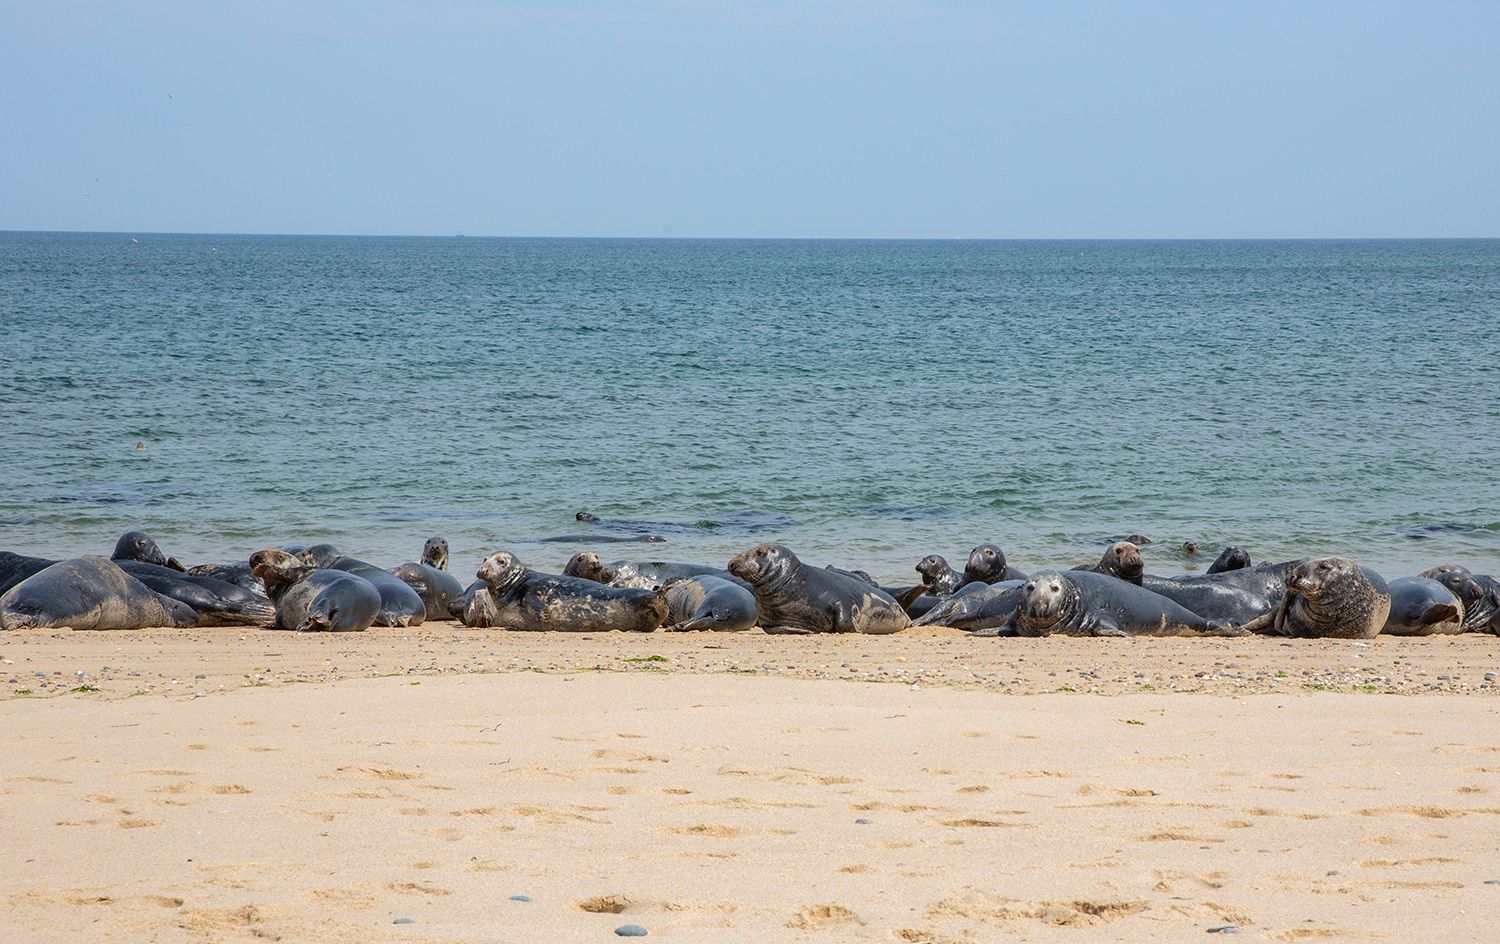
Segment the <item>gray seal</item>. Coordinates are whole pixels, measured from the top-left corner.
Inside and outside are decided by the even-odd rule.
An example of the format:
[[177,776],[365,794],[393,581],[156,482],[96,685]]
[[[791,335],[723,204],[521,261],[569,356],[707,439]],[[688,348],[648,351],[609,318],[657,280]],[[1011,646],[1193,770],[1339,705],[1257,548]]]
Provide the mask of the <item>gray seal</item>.
[[969,584],[950,597],[936,603],[928,612],[913,620],[913,626],[944,626],[978,634],[982,631],[998,629],[1006,624],[1019,606],[1022,580],[1010,580],[992,584]]
[[424,563],[407,562],[394,569],[391,573],[417,593],[425,605],[425,619],[444,620],[449,618],[449,605],[463,596],[464,588],[454,576],[446,571]]
[[447,541],[440,537],[432,537],[426,540],[419,563],[443,571],[448,571],[449,546]]
[[264,595],[265,591],[264,583],[254,575],[251,566],[247,563],[213,563],[196,565],[188,568],[187,572],[190,576],[207,577],[233,584]]
[[590,552],[581,552],[573,554],[563,569],[563,575],[589,580],[600,583],[609,583],[608,572],[597,554]]
[[115,561],[123,570],[155,592],[188,605],[195,612],[198,626],[220,626],[235,625],[268,626],[275,622],[275,606],[264,593],[210,577],[193,575],[164,566],[132,560]]
[[1500,635],[1500,582],[1489,576],[1474,574],[1464,568],[1450,565],[1425,571],[1422,575],[1436,580],[1460,599],[1464,607],[1464,627],[1466,632],[1484,633]]
[[1091,565],[1081,565],[1073,568],[1073,572],[1089,572],[1109,575],[1139,586],[1144,572],[1144,562],[1138,547],[1131,541],[1116,541],[1108,547],[1097,564]]
[[469,628],[490,628],[499,626],[499,610],[484,581],[476,580],[465,589],[459,599],[450,602],[448,612],[450,617],[459,621]]
[[121,569],[116,563],[101,556],[86,556],[55,563],[15,585],[0,596],[0,629],[59,628],[66,627],[78,630],[127,630],[151,627],[190,627],[196,624],[196,616],[188,605],[156,593]]
[[1036,637],[1057,634],[1088,636],[1227,636],[1244,635],[1244,631],[1225,620],[1205,618],[1161,596],[1105,574],[1077,571],[1035,573],[1022,585],[1019,605],[1004,630],[1019,636]]
[[752,629],[756,624],[758,616],[754,594],[738,583],[712,576],[698,576],[671,582],[665,587],[668,613],[664,628],[674,631],[688,631],[705,630],[735,632]]
[[972,549],[965,565],[963,583],[967,585],[975,583],[993,584],[1005,581],[1026,579],[1028,575],[1009,565],[1005,552],[998,545],[986,543],[978,545]]
[[1389,616],[1380,632],[1385,635],[1410,636],[1440,635],[1461,633],[1465,631],[1463,602],[1457,594],[1435,579],[1422,577],[1404,577],[1389,581],[1387,588],[1391,599]]
[[857,578],[833,571],[807,567],[788,549],[778,544],[762,544],[735,557],[729,563],[730,573],[753,585],[759,623],[767,633],[841,633],[888,634],[908,628],[910,617],[891,596]]
[[3,593],[26,579],[54,564],[54,560],[17,554],[10,552],[0,552],[0,593]]
[[1125,576],[1121,578],[1173,600],[1190,610],[1205,616],[1227,620],[1236,625],[1257,624],[1275,611],[1286,595],[1288,575],[1304,561],[1296,560],[1212,574],[1165,577],[1144,573],[1131,580]]
[[1345,558],[1322,558],[1300,562],[1286,577],[1286,592],[1275,612],[1250,628],[1263,632],[1266,625],[1276,635],[1306,638],[1316,637],[1356,639],[1375,637],[1384,626],[1390,612],[1391,600],[1385,581],[1376,573]]
[[1252,560],[1249,554],[1241,547],[1234,545],[1228,545],[1221,552],[1215,560],[1204,572],[1208,575],[1223,573],[1252,567]]
[[277,549],[264,549],[251,554],[250,563],[254,572],[264,583],[276,608],[276,628],[303,631],[363,631],[373,624],[382,606],[381,595],[374,585],[362,577],[345,571],[306,566],[296,556]]
[[319,544],[308,548],[298,555],[303,563],[317,568],[339,570],[356,574],[375,586],[381,597],[381,609],[375,620],[376,625],[392,627],[407,627],[420,625],[427,617],[427,607],[420,595],[406,583],[391,573],[370,563],[343,555],[330,544]]
[[157,565],[181,572],[186,569],[174,559],[168,558],[153,539],[139,531],[130,531],[119,537],[110,559],[117,561],[135,561]]
[[700,564],[673,562],[646,562],[616,561],[605,567],[603,575],[606,582],[613,586],[646,589],[665,585],[673,581],[700,576],[712,576],[738,583],[749,591],[750,586],[724,569]]
[[668,615],[664,591],[613,587],[580,578],[542,573],[526,568],[512,553],[500,552],[486,559],[475,575],[486,584],[498,610],[499,625],[506,629],[529,631],[564,631],[571,632],[620,631],[647,632],[659,628]]

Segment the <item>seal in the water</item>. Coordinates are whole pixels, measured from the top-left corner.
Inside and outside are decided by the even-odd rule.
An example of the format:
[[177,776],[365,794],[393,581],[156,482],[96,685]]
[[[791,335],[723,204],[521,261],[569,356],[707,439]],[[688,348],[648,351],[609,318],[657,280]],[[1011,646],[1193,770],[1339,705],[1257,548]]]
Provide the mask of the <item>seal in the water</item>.
[[700,564],[655,561],[651,562],[616,561],[606,566],[603,573],[604,581],[612,586],[646,589],[665,585],[673,581],[699,576],[712,576],[738,583],[748,590],[750,586],[724,569]]
[[211,577],[193,575],[163,566],[134,560],[116,560],[117,566],[155,592],[188,605],[195,612],[198,626],[215,626],[236,625],[269,626],[275,621],[275,606],[264,593]]
[[1343,638],[1373,638],[1383,628],[1390,613],[1391,601],[1385,582],[1378,574],[1345,558],[1323,558],[1301,561],[1286,577],[1286,593],[1274,613],[1250,626],[1257,631],[1268,631],[1281,636]]
[[855,578],[833,571],[807,567],[787,548],[774,544],[762,544],[735,557],[729,563],[729,572],[753,585],[760,625],[769,633],[855,632],[869,634],[887,634],[900,631],[911,624],[908,615],[891,597],[880,590]]
[[1450,566],[1423,571],[1423,576],[1430,576],[1456,595],[1464,603],[1464,631],[1500,635],[1500,582],[1491,577],[1473,574],[1465,568]]
[[1193,556],[1198,554],[1200,549],[1198,542],[1191,540],[1186,540],[1182,547],[1182,552],[1188,556]]
[[561,572],[566,576],[576,577],[600,583],[609,583],[607,571],[598,555],[591,552],[581,552],[573,554]]
[[1461,633],[1465,631],[1463,602],[1457,594],[1435,579],[1421,577],[1404,577],[1391,580],[1387,586],[1391,601],[1389,616],[1380,632],[1385,635],[1420,636]]
[[407,562],[394,569],[391,573],[414,590],[424,603],[426,619],[439,620],[448,619],[450,603],[462,597],[464,588],[454,576],[446,571],[424,563]]
[[500,626],[513,630],[586,632],[599,631],[623,631],[646,632],[659,628],[667,617],[667,605],[664,591],[614,587],[581,578],[541,573],[527,568],[511,553],[501,552],[486,559],[475,575],[485,582],[498,610]]
[[55,628],[67,627],[77,630],[125,630],[159,626],[188,627],[195,625],[197,618],[189,606],[153,591],[120,568],[116,563],[101,556],[86,556],[58,562],[27,578],[0,595],[0,629]]
[[250,556],[251,568],[264,583],[276,608],[276,627],[300,631],[362,631],[372,625],[382,606],[381,594],[374,585],[361,576],[342,570],[318,568],[305,565],[295,556],[277,549],[263,549]]
[[1012,580],[991,584],[968,585],[955,594],[937,602],[928,612],[913,620],[913,626],[934,625],[954,628],[977,634],[1004,626],[1019,606],[1022,580]]
[[1210,575],[1248,568],[1252,566],[1251,556],[1241,547],[1234,545],[1228,545],[1221,552],[1212,564],[1206,569],[1205,574]]
[[447,541],[440,537],[432,537],[426,540],[421,557],[419,562],[441,571],[448,571],[449,546]]
[[668,614],[664,627],[673,631],[711,630],[716,631],[744,631],[755,627],[758,616],[754,594],[738,582],[711,576],[697,576],[669,583],[666,587]]
[[587,535],[571,534],[543,537],[535,540],[541,543],[571,543],[575,544],[586,543],[666,543],[666,539],[658,534],[648,533],[628,536],[595,534]]
[[980,583],[993,584],[1005,581],[1026,579],[1026,574],[1009,565],[1005,553],[999,546],[992,544],[981,544],[972,549],[967,561],[964,572],[964,584]]
[[1203,617],[1163,597],[1108,575],[1084,571],[1034,573],[1022,586],[1019,606],[1004,629],[1017,635],[1031,637],[1058,634],[1089,636],[1243,635],[1245,631],[1224,620]]
[[298,555],[303,563],[317,568],[338,570],[356,574],[375,586],[381,597],[380,611],[375,620],[376,625],[395,627],[419,626],[427,618],[427,607],[420,595],[406,583],[391,573],[370,563],[343,555],[330,544],[312,545]]
[[499,610],[484,580],[475,580],[463,592],[460,598],[449,603],[449,616],[472,628],[489,628],[499,626]]
[[178,571],[186,570],[174,559],[168,558],[153,539],[139,531],[129,531],[119,538],[110,558],[117,562],[127,560],[153,564]]
[[596,524],[600,523],[601,519],[598,515],[585,511],[580,511],[575,514],[575,520],[583,523]]

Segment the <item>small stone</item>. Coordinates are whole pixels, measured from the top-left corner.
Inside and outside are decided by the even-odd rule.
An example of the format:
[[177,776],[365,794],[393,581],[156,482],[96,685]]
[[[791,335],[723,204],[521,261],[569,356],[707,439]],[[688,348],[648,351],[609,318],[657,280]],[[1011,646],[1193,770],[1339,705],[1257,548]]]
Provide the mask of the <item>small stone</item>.
[[511,895],[507,900],[521,902],[531,902],[532,900],[530,896],[526,895]]
[[867,825],[873,822],[871,819],[865,818],[858,818],[854,821],[856,825]]
[[631,924],[626,924],[615,929],[615,934],[624,937],[642,937],[647,936],[647,930],[639,925]]
[[1206,933],[1217,934],[1235,934],[1240,933],[1241,929],[1237,924],[1226,924],[1208,928]]
[[412,924],[415,923],[414,919],[406,917],[395,918],[392,923],[396,925]]
[[1500,885],[1500,880],[1485,880],[1482,884],[1489,885]]
[[1492,672],[1487,672],[1489,673],[1485,673],[1483,677],[1485,681],[1492,682],[1496,680],[1496,673]]

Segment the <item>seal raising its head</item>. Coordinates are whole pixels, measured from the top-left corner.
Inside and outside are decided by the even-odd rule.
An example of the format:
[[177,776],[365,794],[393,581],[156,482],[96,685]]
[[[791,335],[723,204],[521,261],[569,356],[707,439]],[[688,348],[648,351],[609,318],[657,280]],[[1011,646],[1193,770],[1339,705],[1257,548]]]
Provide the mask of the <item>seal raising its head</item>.
[[601,583],[609,582],[606,576],[607,571],[598,555],[591,552],[580,552],[573,555],[564,567],[562,573],[567,576],[577,577]]
[[436,569],[446,571],[449,557],[449,549],[448,542],[440,537],[431,537],[425,542],[420,562]]
[[1112,544],[1107,548],[1099,563],[1095,565],[1076,568],[1078,570],[1106,574],[1139,586],[1144,570],[1144,564],[1139,549],[1134,543],[1127,541],[1120,541]]
[[1346,558],[1323,558],[1305,561],[1293,569],[1286,578],[1287,593],[1275,617],[1275,629],[1279,634],[1302,637],[1369,638],[1377,635],[1386,623],[1390,611],[1391,599],[1383,579]]
[[951,595],[963,583],[963,576],[951,568],[945,558],[940,555],[934,554],[925,557],[914,567],[922,578],[922,583],[927,593],[940,597]]
[[982,544],[973,548],[967,560],[964,572],[964,583],[979,583],[992,584],[1011,579],[1024,579],[1024,575],[1009,567],[1006,555],[1000,547],[994,544]]
[[169,567],[168,559],[154,540],[142,532],[130,531],[120,537],[111,555],[112,561],[129,560]]

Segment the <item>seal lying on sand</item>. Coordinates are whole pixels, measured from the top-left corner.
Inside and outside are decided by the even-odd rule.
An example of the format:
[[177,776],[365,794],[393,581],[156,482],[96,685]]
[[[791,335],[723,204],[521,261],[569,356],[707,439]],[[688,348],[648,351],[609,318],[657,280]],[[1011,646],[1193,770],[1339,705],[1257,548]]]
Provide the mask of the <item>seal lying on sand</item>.
[[1020,589],[1025,581],[1011,580],[988,585],[969,585],[945,599],[937,602],[928,612],[913,620],[913,626],[937,625],[950,627],[970,632],[993,629],[1004,626],[1020,604]]
[[1390,613],[1380,633],[1385,635],[1420,636],[1461,633],[1465,631],[1463,602],[1457,594],[1435,579],[1420,577],[1403,577],[1390,581],[1387,586],[1391,598]]
[[1298,560],[1212,574],[1166,577],[1142,573],[1137,579],[1138,585],[1173,600],[1190,610],[1205,616],[1226,620],[1236,625],[1251,624],[1274,612],[1285,596],[1287,576],[1303,562]]
[[458,599],[450,601],[448,615],[470,628],[490,628],[499,626],[499,610],[484,581],[476,580],[466,588]]
[[300,631],[361,631],[371,626],[382,607],[381,595],[374,585],[360,576],[344,571],[311,567],[287,552],[275,549],[264,549],[251,554],[250,563],[253,571],[265,584],[276,607],[276,627]]
[[1422,572],[1422,576],[1434,579],[1456,595],[1462,601],[1464,608],[1463,620],[1465,631],[1500,635],[1500,582],[1492,577],[1474,574],[1464,568],[1449,565]]
[[210,577],[196,576],[164,566],[132,560],[116,560],[117,566],[156,592],[188,605],[195,612],[198,626],[252,625],[269,626],[275,621],[275,606],[265,594],[231,583]]
[[614,587],[575,577],[546,574],[528,569],[512,554],[501,552],[486,559],[475,575],[486,584],[498,611],[498,624],[507,629],[535,631],[651,631],[660,627],[668,614],[664,591]]
[[670,582],[665,588],[668,611],[665,628],[675,631],[711,630],[718,631],[744,631],[755,627],[758,616],[754,594],[737,582],[710,576],[698,576]]
[[358,575],[376,587],[381,597],[381,609],[375,620],[376,625],[395,627],[417,626],[426,620],[427,606],[417,592],[390,572],[364,561],[343,555],[331,544],[319,544],[308,548],[298,555],[305,564],[318,568],[344,571]]
[[1003,630],[1017,635],[1031,637],[1058,634],[1093,636],[1243,635],[1244,631],[1225,620],[1205,618],[1182,607],[1170,600],[1110,576],[1085,571],[1035,573],[1021,587],[1019,606]]
[[561,572],[566,576],[576,577],[601,583],[608,583],[606,568],[597,554],[590,552],[581,552],[573,554]]
[[911,624],[908,615],[890,596],[854,577],[832,571],[807,567],[787,548],[774,544],[762,544],[735,557],[729,563],[729,572],[753,585],[760,625],[769,633],[856,632],[870,634],[886,634],[900,631]]
[[54,564],[54,560],[17,554],[10,552],[0,552],[0,594],[26,579]]
[[1376,573],[1345,558],[1323,558],[1300,562],[1286,575],[1286,594],[1274,612],[1246,627],[1255,631],[1295,637],[1372,638],[1383,628],[1390,613],[1391,599],[1384,580]]
[[613,586],[646,589],[665,585],[672,581],[701,576],[713,576],[739,584],[749,591],[750,586],[724,569],[698,564],[654,561],[650,562],[615,561],[603,569],[604,581]]
[[187,605],[153,591],[120,568],[116,563],[101,556],[87,556],[54,563],[17,584],[0,596],[0,629],[66,627],[78,630],[125,630],[159,626],[172,627],[190,627],[196,624],[196,616]]
[[464,590],[463,585],[450,573],[427,564],[408,561],[390,572],[417,593],[425,605],[425,619],[443,620],[449,618],[449,607],[451,602],[462,597]]

